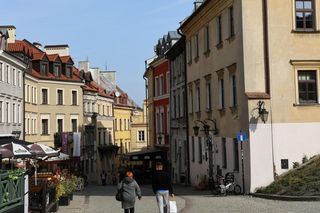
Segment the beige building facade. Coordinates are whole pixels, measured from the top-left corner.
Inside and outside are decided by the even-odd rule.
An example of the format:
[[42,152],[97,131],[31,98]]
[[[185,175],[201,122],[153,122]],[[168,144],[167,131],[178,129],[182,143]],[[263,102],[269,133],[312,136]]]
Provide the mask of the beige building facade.
[[[293,0],[275,1],[253,0],[231,1],[211,1],[207,0],[181,25],[180,29],[186,38],[188,95],[189,136],[191,183],[195,185],[208,177],[209,163],[206,157],[208,153],[207,146],[208,139],[201,131],[197,137],[193,132],[193,127],[197,125],[202,127],[200,120],[214,128],[214,122],[207,119],[216,121],[218,131],[217,135],[210,133],[213,138],[213,160],[214,172],[218,164],[224,173],[233,172],[236,180],[243,188],[242,179],[242,172],[244,170],[246,192],[255,191],[257,187],[264,186],[273,181],[274,175],[283,173],[292,167],[293,162],[301,162],[304,155],[309,157],[319,153],[319,145],[316,134],[320,124],[317,116],[319,100],[319,36],[316,32],[320,29],[319,16],[315,12],[319,4],[319,0],[297,1]],[[240,143],[237,142],[237,134],[241,131],[246,132],[248,140],[243,143],[244,152],[244,167],[242,171]],[[261,115],[267,110],[269,117],[263,120]]]
[[[26,40],[17,40],[15,37],[15,29],[11,29],[9,36],[8,51],[28,64],[28,68],[24,76],[24,95],[25,109],[24,113],[25,139],[26,141],[42,143],[52,147],[55,146],[55,134],[65,132],[82,132],[83,115],[82,90],[83,83],[80,78],[73,74],[74,69],[73,65],[74,63],[69,53],[68,45],[54,45],[49,55],[44,47],[44,50],[38,42],[33,44]],[[65,49],[66,55],[61,56],[58,54],[61,49]],[[54,48],[58,51],[54,53]],[[73,149],[69,147],[69,152]]]
[[138,108],[137,108],[133,110],[131,120],[132,120],[131,125],[131,150],[129,151],[133,152],[140,151],[144,149],[147,149],[148,145],[147,125],[147,114],[146,101],[144,101],[143,107],[142,109]]

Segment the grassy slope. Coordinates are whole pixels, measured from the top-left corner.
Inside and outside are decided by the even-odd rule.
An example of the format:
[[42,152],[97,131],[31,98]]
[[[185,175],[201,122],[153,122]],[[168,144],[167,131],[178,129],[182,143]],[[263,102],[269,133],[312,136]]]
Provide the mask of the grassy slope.
[[316,195],[320,195],[320,156],[316,156],[304,164],[297,168],[291,170],[284,174],[280,176],[272,183],[268,186],[264,188],[261,188],[256,192],[261,193],[271,194],[286,195],[294,195],[299,196],[303,195],[307,196]]

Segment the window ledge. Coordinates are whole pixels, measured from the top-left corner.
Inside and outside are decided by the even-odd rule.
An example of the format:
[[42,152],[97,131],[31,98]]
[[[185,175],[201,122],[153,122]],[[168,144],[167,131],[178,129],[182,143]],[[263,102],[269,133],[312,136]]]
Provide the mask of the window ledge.
[[224,108],[219,108],[218,111],[223,112],[227,109]]
[[320,104],[318,103],[294,103],[293,106],[320,106]]
[[233,42],[235,39],[235,35],[231,35],[230,37],[226,39],[229,43]]
[[216,45],[217,50],[218,49],[222,49],[223,47],[223,42],[222,41]]
[[297,30],[292,30],[291,33],[304,34],[316,34],[320,33],[320,30],[316,30],[312,29],[308,30],[309,29],[297,29],[299,30],[295,29]]
[[211,50],[209,49],[207,50],[203,53],[207,58],[210,54]]
[[41,136],[50,136],[50,134],[41,134]]
[[209,113],[213,112],[212,111],[212,108],[208,109],[209,108],[206,108],[206,112]]

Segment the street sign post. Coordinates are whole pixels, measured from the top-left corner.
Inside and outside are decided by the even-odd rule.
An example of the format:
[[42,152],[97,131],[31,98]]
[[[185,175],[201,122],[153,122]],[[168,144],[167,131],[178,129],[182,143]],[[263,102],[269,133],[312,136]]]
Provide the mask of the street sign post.
[[248,139],[247,138],[246,132],[242,132],[240,129],[240,132],[237,133],[237,140],[239,144],[240,142],[241,150],[241,156],[242,172],[242,180],[243,190],[243,194],[245,194],[245,181],[244,177],[245,179],[244,172],[244,157],[243,142],[244,142]]

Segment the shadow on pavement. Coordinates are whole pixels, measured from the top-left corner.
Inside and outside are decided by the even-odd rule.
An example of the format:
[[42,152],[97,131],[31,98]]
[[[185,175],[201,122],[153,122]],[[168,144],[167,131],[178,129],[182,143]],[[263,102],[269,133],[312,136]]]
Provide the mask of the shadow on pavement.
[[[103,186],[94,184],[90,184],[87,186],[81,191],[75,193],[76,195],[89,196],[115,196],[115,195],[117,191],[117,186],[113,185],[111,185]],[[195,190],[193,187],[176,185],[173,188],[174,194],[177,196],[204,196],[208,197],[209,196],[214,196],[209,192],[211,191],[201,191]],[[140,185],[140,187],[142,191],[142,195],[145,196],[154,196],[154,194],[152,190],[152,186],[147,184],[148,185]]]

